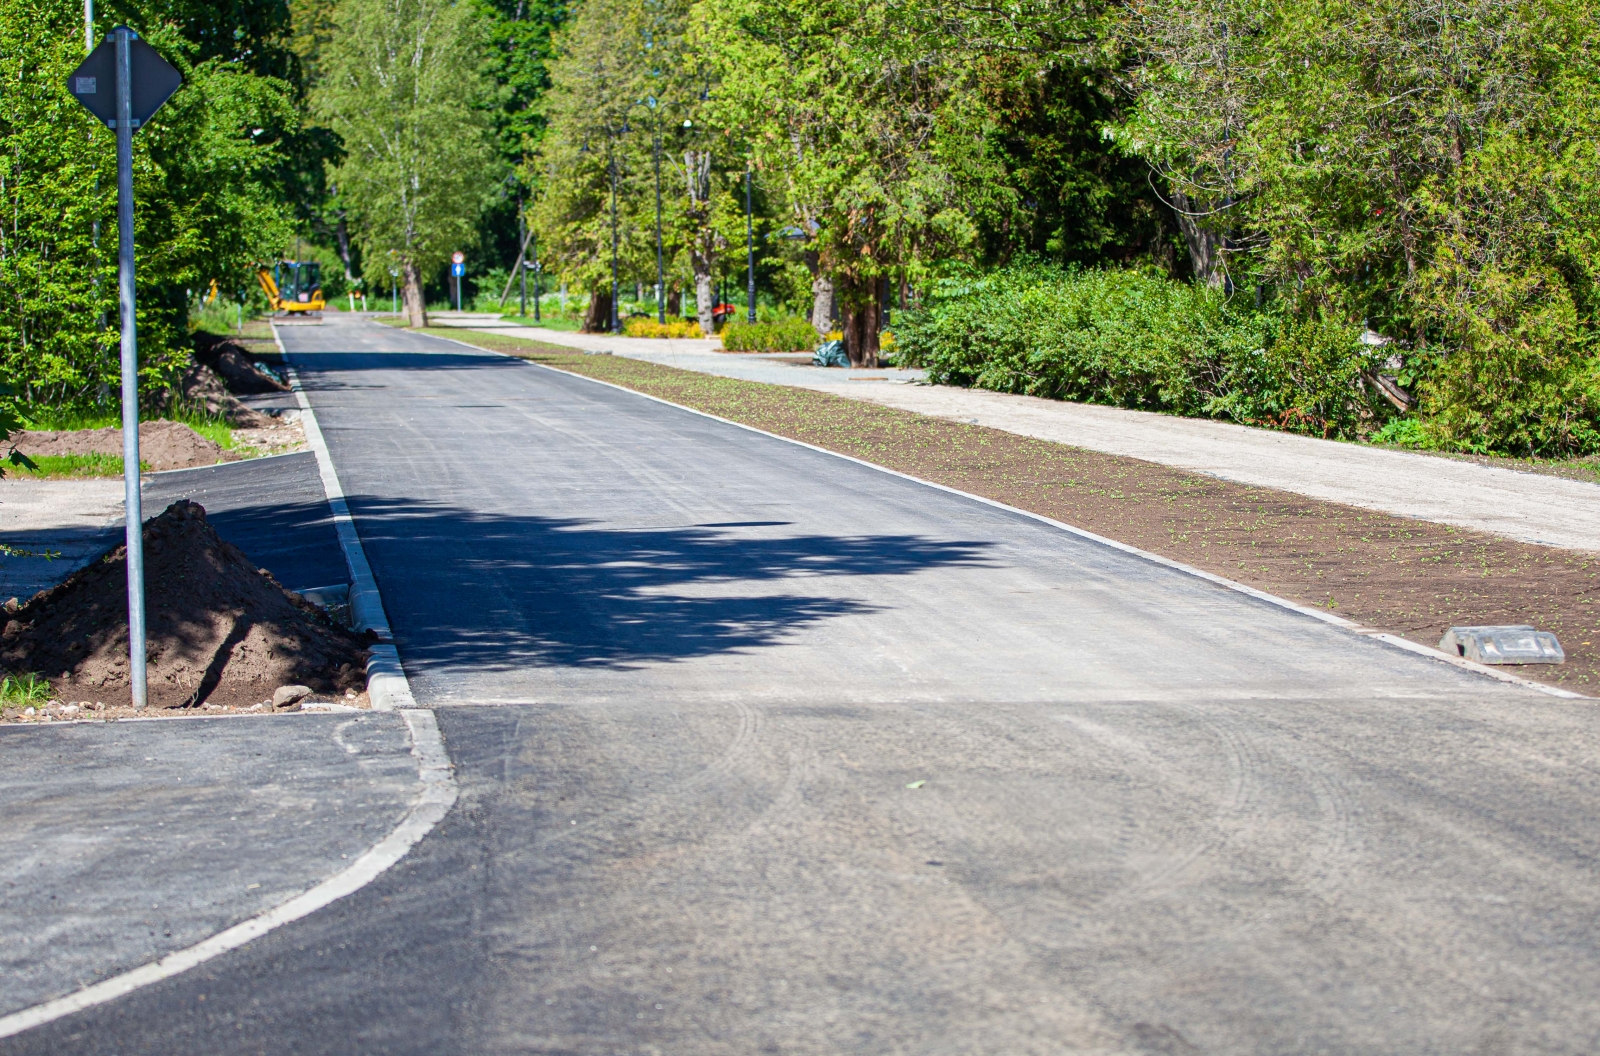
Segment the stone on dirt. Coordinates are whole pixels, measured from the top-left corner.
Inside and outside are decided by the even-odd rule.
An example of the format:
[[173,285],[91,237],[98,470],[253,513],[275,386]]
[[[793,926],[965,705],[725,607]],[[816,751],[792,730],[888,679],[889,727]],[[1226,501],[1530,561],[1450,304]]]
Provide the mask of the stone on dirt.
[[275,690],[272,697],[272,704],[275,709],[281,710],[290,709],[297,706],[314,692],[310,687],[302,685],[284,685]]

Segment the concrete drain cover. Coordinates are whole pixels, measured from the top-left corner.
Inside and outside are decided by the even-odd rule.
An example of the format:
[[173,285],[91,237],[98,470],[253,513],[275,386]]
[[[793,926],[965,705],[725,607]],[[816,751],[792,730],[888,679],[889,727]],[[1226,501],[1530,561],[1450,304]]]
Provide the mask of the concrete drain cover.
[[1441,639],[1440,649],[1479,663],[1492,665],[1557,664],[1564,662],[1564,652],[1555,635],[1524,625],[1470,626],[1450,628]]

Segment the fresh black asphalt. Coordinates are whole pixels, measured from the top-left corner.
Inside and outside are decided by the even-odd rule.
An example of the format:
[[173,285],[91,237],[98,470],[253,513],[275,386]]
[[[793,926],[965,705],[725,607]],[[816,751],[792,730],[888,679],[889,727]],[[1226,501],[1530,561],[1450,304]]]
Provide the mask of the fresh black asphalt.
[[1491,682],[991,507],[556,372],[370,324],[340,320],[283,334],[327,436],[419,701],[437,711],[462,791],[456,809],[404,861],[353,896],[188,973],[10,1040],[0,1053],[1330,1053],[1591,1052],[1600,1047],[1600,821],[1595,706]]
[[296,590],[345,583],[349,577],[312,451],[150,475],[143,484],[142,495],[147,520],[181,498],[200,503],[207,511],[207,519],[223,538],[239,547],[259,567],[267,568],[286,587]]

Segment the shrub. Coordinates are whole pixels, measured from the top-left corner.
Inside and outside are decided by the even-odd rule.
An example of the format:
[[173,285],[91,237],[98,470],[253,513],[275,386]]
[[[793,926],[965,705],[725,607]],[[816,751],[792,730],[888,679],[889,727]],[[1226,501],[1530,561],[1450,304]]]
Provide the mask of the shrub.
[[1192,415],[1205,415],[1326,436],[1352,437],[1381,423],[1390,413],[1370,386],[1356,384],[1363,373],[1375,369],[1377,353],[1360,342],[1360,329],[1321,319],[1286,323],[1274,314],[1236,308],[1219,292],[1137,270],[1083,270],[1024,264],[981,275],[954,276],[934,286],[926,308],[900,316],[895,333],[900,364],[926,366],[931,381],[1038,396]]
[[1420,390],[1421,424],[1430,446],[1481,453],[1500,452],[1522,456],[1583,455],[1600,451],[1600,345],[1593,328],[1585,325],[1569,291],[1555,274],[1531,268],[1515,275],[1488,269],[1478,276],[1470,311],[1455,310],[1459,322],[1447,331],[1450,351],[1429,356]]
[[704,334],[697,322],[691,321],[672,320],[664,324],[647,317],[635,317],[625,320],[623,329],[626,336],[645,338],[703,338]]
[[808,320],[796,317],[775,322],[760,322],[754,323],[730,321],[721,332],[725,350],[745,352],[802,352],[814,350],[820,343],[821,339]]

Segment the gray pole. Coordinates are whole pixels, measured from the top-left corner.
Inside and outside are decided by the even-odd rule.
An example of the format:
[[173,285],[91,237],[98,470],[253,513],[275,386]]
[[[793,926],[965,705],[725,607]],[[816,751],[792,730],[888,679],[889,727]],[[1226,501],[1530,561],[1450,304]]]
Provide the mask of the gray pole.
[[658,324],[665,325],[665,298],[663,258],[661,211],[660,156],[660,136],[658,131],[655,137],[654,147],[656,226],[657,272],[656,297],[658,302]]
[[93,32],[94,12],[93,0],[84,0],[85,40],[86,55],[92,53],[94,46]]
[[611,333],[620,333],[617,272],[618,266],[618,247],[616,189],[616,167],[614,154],[611,160],[611,218],[612,250],[611,269],[612,273],[611,294]]
[[537,246],[537,237],[535,233],[531,239],[533,254],[532,263],[535,277],[534,316],[536,322],[541,321],[541,303],[542,295],[541,280],[542,272],[539,264]]
[[755,277],[754,272],[752,203],[751,194],[751,171],[747,164],[745,181],[747,216],[747,320],[752,324],[756,322]]
[[119,297],[122,329],[121,338],[122,408],[130,667],[130,682],[133,706],[139,710],[147,705],[145,608],[138,422],[139,424],[134,258],[134,210],[132,169],[131,56],[132,31],[122,27],[115,30],[117,111],[116,130],[117,141],[119,256]]
[[[520,284],[520,307],[519,316],[525,318],[527,314],[527,301],[526,260],[519,257],[518,265]],[[519,231],[519,243],[525,245],[527,240],[526,233],[526,224],[520,197],[518,203]]]

